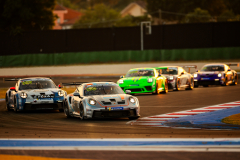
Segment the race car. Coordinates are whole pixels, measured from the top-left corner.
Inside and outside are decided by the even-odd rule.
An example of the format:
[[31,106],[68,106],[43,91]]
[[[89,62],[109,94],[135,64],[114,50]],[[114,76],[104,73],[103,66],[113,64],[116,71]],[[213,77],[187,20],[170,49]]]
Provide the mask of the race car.
[[17,80],[15,87],[12,87],[7,90],[5,98],[7,110],[12,110],[12,109],[16,112],[22,111],[25,110],[48,110],[46,109],[58,110],[63,113],[63,106],[64,98],[67,94],[66,92],[62,90],[58,87],[55,84],[50,78],[35,77],[33,78],[26,78]]
[[236,71],[231,69],[229,66],[239,66],[239,64],[229,64],[215,63],[213,64],[207,64],[203,66],[201,70],[194,73],[194,86],[197,87],[200,85],[207,87],[210,85],[220,85],[224,86],[232,84],[232,85],[236,85],[238,80],[238,76]]
[[[116,83],[110,82],[94,82],[90,83],[80,83],[74,93],[70,94],[65,98],[64,113],[67,118],[72,117],[80,117],[81,120],[87,119],[98,118],[123,118],[136,119],[140,117],[140,107],[138,99],[135,97],[124,93],[120,87]],[[127,93],[131,93],[128,90]]]
[[167,93],[168,91],[168,83],[167,78],[159,74],[157,70],[154,68],[132,68],[134,69],[130,69],[127,73],[126,76],[121,76],[117,83],[122,89],[123,91],[130,90],[131,92],[131,94],[142,93],[154,93],[152,94]]
[[192,75],[184,70],[185,67],[189,68],[189,72],[190,72],[190,68],[196,68],[196,66],[192,66],[188,65],[190,66],[182,66],[184,67],[176,66],[164,66],[156,67],[156,68],[160,74],[166,77],[168,81],[168,86],[169,90],[172,89],[176,91],[180,90],[181,88],[185,88],[187,90],[192,90],[194,87],[194,80]]

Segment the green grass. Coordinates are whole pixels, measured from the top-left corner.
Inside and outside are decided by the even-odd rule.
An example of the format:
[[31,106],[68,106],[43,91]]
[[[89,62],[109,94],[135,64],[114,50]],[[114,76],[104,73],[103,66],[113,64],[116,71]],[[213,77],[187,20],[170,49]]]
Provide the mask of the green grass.
[[230,116],[223,119],[222,120],[223,123],[232,124],[236,125],[240,125],[240,112],[239,114],[235,114]]

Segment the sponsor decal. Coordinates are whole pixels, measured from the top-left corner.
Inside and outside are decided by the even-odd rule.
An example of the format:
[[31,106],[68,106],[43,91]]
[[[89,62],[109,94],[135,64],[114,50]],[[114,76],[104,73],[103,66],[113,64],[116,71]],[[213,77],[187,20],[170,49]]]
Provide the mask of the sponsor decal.
[[50,99],[54,98],[54,95],[36,95],[32,97],[35,99],[39,99],[48,98],[52,98]]
[[201,78],[201,80],[209,80],[211,78]]
[[133,85],[128,85],[131,86],[140,86],[137,84],[131,84]]
[[20,84],[25,85],[33,84],[32,83],[32,81],[24,81]]
[[109,107],[109,111],[114,110],[123,110],[123,107]]

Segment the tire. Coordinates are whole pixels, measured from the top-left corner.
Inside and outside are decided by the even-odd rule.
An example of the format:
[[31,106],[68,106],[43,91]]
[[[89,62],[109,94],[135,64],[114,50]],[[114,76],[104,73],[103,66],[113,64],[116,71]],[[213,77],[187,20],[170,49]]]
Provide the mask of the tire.
[[236,74],[233,80],[232,85],[237,85],[238,81],[238,75]]
[[80,102],[79,106],[80,112],[80,120],[84,120],[85,119],[84,114],[84,107],[82,103]]
[[63,108],[64,113],[67,118],[71,118],[71,116],[69,112],[69,106],[67,100],[65,100],[63,106],[64,110]]
[[165,90],[162,92],[160,93],[166,94],[168,91],[168,83],[166,79],[165,84]]
[[7,94],[6,95],[5,100],[6,104],[6,108],[9,112],[11,110],[9,104]]
[[18,113],[19,111],[17,108],[17,103],[16,96],[14,96],[14,110],[13,108],[14,112]]
[[158,87],[158,85],[157,85],[155,90],[156,91],[152,92],[152,94],[157,95],[159,94]]
[[221,85],[223,86],[227,86],[227,77],[225,77],[225,80],[223,84]]
[[130,121],[131,120],[135,120],[139,118],[140,117],[128,117]]
[[179,85],[180,81],[178,78],[175,84],[175,88],[176,87],[175,91],[179,91],[180,89]]
[[191,79],[189,83],[189,87],[185,89],[188,90],[193,90],[194,86],[194,82],[192,78]]

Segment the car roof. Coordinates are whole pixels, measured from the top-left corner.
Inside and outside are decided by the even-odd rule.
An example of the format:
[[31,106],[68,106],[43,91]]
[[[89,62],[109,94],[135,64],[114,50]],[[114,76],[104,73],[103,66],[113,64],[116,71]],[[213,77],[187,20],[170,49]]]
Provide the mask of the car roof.
[[32,79],[49,79],[51,78],[41,77],[30,77],[26,78],[22,78],[18,80]]
[[156,68],[148,67],[142,67],[140,68],[133,68],[129,70],[131,70],[144,69],[153,69],[154,70]]
[[169,67],[167,68],[171,67],[178,68],[180,66],[161,66],[159,67],[155,67],[158,68],[164,68]]
[[91,82],[87,83],[83,83],[82,85],[95,84],[111,84],[116,85],[116,83],[112,82]]
[[210,65],[225,65],[227,64],[219,63],[209,63],[211,64],[206,64],[203,66]]

